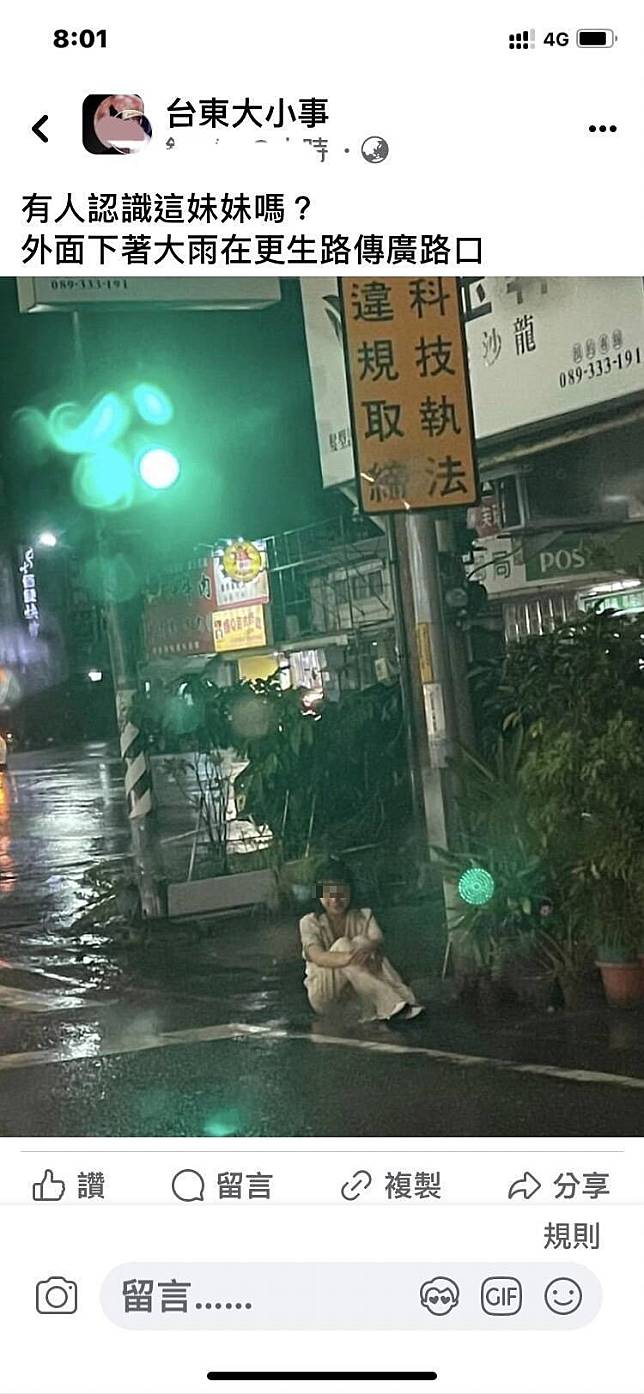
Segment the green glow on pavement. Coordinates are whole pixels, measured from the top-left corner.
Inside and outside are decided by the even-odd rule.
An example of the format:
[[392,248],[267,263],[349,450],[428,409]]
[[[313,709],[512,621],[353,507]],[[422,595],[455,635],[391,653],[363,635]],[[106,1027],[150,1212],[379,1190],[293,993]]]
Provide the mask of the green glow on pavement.
[[493,898],[495,891],[495,882],[493,877],[486,869],[479,867],[472,867],[465,871],[461,876],[458,883],[458,892],[462,900],[473,906],[482,906],[486,904]]
[[242,1134],[242,1120],[238,1111],[234,1109],[220,1110],[206,1121],[203,1131],[205,1135],[213,1137],[224,1137]]

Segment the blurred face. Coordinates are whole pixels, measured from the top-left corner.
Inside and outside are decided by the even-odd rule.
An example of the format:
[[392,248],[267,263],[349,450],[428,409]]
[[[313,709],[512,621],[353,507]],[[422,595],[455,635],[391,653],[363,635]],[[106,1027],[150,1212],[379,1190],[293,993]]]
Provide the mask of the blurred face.
[[351,888],[345,884],[334,883],[322,885],[321,902],[330,918],[338,918],[345,914],[351,903]]

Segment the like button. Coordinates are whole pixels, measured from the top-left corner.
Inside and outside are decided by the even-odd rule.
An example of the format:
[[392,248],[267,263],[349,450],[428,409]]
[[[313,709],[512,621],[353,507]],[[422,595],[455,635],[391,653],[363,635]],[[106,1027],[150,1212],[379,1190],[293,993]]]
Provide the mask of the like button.
[[33,1184],[32,1192],[34,1201],[58,1201],[62,1199],[65,1191],[65,1184],[63,1180],[54,1179],[53,1170],[47,1169],[41,1181]]

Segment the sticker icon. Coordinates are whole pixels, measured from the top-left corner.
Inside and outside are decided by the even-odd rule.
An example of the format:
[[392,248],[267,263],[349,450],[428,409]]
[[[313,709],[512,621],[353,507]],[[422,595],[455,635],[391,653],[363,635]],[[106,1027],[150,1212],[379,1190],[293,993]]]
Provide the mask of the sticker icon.
[[460,1296],[460,1289],[454,1280],[444,1276],[438,1276],[422,1285],[420,1292],[420,1302],[427,1312],[433,1316],[442,1317],[454,1310],[458,1304]]

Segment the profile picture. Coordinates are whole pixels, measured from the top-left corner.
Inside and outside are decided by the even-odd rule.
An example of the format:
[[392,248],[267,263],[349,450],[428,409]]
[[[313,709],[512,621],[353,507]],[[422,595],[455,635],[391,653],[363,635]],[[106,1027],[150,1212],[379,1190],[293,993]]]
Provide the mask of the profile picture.
[[137,152],[148,145],[152,135],[152,128],[145,115],[143,99],[137,94],[89,94],[83,102],[83,146],[89,153],[104,155],[124,155]]

